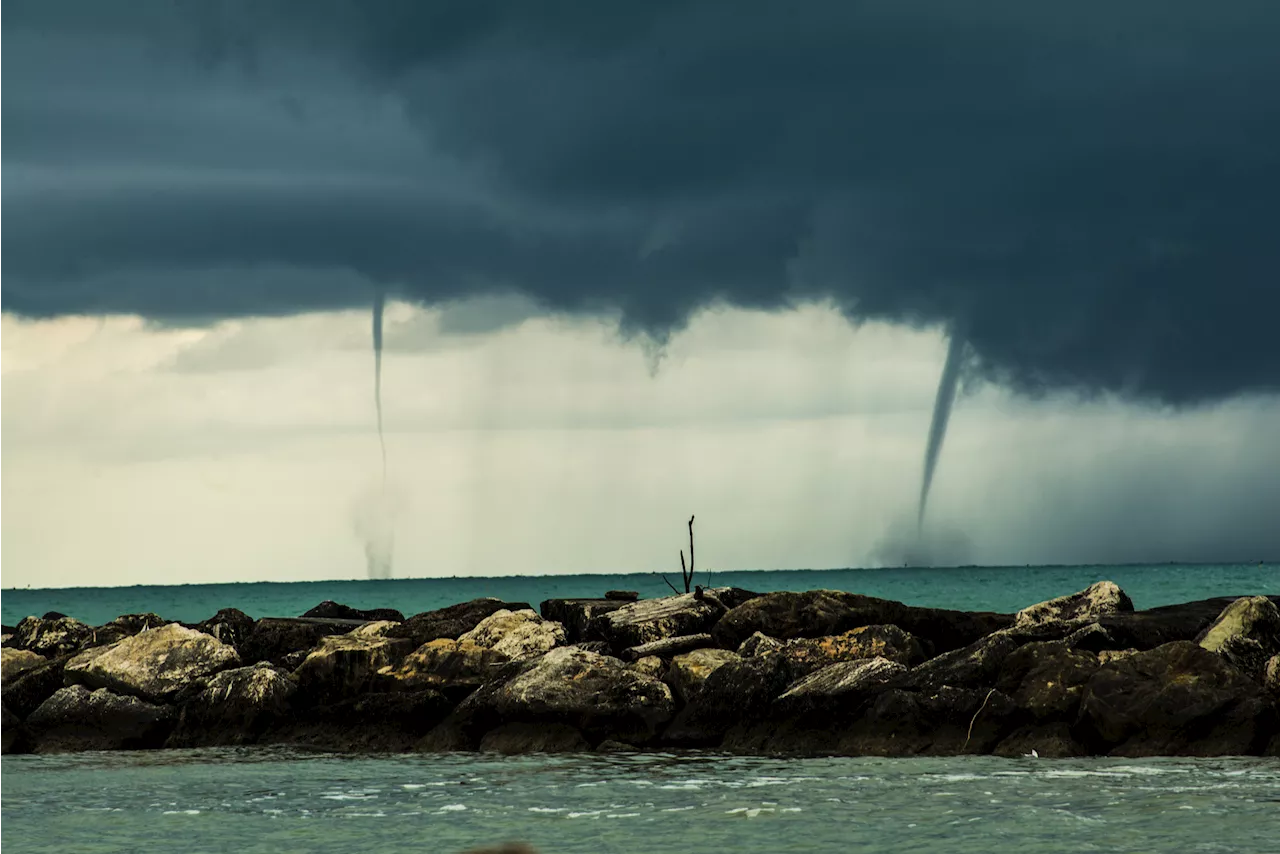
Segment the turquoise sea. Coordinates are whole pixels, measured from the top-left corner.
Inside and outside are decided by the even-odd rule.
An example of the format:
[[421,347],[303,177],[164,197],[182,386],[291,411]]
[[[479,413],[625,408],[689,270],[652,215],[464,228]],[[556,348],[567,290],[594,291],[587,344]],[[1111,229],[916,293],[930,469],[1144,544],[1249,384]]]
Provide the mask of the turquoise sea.
[[[1280,760],[1253,758],[1112,760],[1003,759],[991,757],[790,759],[734,757],[702,753],[528,756],[446,755],[344,756],[270,748],[6,757],[0,765],[0,839],[6,852],[244,852],[460,852],[470,847],[519,839],[544,852],[982,852],[1279,852]],[[408,614],[484,595],[536,603],[547,597],[596,595],[615,587],[657,596],[667,589],[658,575],[558,576],[2,591],[4,623],[55,609],[96,624],[122,613],[152,611],[173,619],[198,620],[231,605],[257,616],[298,614],[325,598],[361,607],[393,606]],[[758,590],[837,588],[931,606],[1008,611],[1109,578],[1122,585],[1140,608],[1209,597],[1280,592],[1280,568],[1275,565],[984,568],[739,572],[715,573],[711,582]]]

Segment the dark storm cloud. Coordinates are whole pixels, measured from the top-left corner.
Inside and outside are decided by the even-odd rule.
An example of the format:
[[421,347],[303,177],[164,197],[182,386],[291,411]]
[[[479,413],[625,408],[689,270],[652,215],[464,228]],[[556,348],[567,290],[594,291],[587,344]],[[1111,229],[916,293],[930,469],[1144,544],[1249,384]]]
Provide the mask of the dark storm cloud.
[[[664,335],[700,306],[719,301],[771,309],[809,298],[833,298],[850,316],[959,328],[987,372],[1025,390],[1072,386],[1184,403],[1280,389],[1275,198],[1280,195],[1280,8],[1269,2],[915,2],[416,3],[322,0],[304,3],[8,3],[4,36],[5,310],[33,314],[128,311],[170,320],[369,304],[375,283],[428,303],[485,293],[523,292],[545,311],[620,311],[625,326]],[[288,271],[274,289],[262,270]]]

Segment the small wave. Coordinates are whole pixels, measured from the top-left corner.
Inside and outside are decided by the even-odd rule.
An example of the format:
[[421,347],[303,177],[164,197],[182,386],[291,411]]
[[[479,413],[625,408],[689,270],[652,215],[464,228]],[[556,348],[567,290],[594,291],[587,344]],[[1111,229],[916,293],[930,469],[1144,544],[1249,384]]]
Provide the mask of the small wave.
[[201,811],[197,809],[188,809],[184,810],[167,810],[162,813],[165,815],[197,815],[201,813]]
[[438,809],[438,812],[458,812],[467,810],[466,806],[462,804],[450,804],[442,806]]
[[537,813],[556,814],[566,812],[567,808],[536,807],[528,807],[529,812]]

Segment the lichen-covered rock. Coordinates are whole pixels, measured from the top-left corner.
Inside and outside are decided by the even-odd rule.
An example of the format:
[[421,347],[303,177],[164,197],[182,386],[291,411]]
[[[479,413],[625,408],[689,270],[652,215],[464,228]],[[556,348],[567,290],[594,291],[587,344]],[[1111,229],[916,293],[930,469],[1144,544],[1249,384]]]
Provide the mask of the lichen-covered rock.
[[632,661],[651,656],[667,659],[677,655],[699,649],[716,647],[715,643],[711,635],[706,633],[688,635],[665,638],[623,650],[620,656],[623,660]]
[[671,690],[660,681],[635,672],[617,659],[584,651],[575,647],[559,647],[538,658],[506,665],[503,674],[478,689],[457,708],[451,725],[465,733],[467,740],[477,744],[480,736],[504,723],[556,723],[574,727],[594,742],[607,737],[631,743],[646,743],[671,716],[674,706]]
[[1015,704],[1038,723],[1051,719],[1074,721],[1085,686],[1100,666],[1098,657],[1092,653],[1071,648],[1066,641],[1031,642],[1012,652],[1003,662],[997,687],[1012,698]]
[[1264,674],[1263,681],[1264,687],[1275,695],[1280,696],[1280,653],[1269,659],[1264,669]]
[[1265,701],[1261,686],[1220,657],[1189,641],[1179,641],[1109,662],[1099,668],[1086,685],[1080,706],[1079,730],[1097,751],[1122,756],[1167,755],[1232,755],[1257,753],[1275,725],[1273,704]]
[[87,650],[67,663],[64,676],[68,682],[84,685],[94,689],[105,688],[119,694],[131,695],[155,702],[163,702],[191,683],[240,664],[240,660],[234,648],[220,642],[206,634],[174,623],[137,634],[107,647]]
[[386,685],[392,690],[415,690],[425,688],[433,688],[450,693],[461,691],[468,693],[488,679],[495,672],[495,668],[509,660],[508,656],[498,651],[480,646],[471,641],[442,638],[428,642],[409,654],[397,668],[384,668],[379,674]]
[[631,669],[648,677],[655,678],[660,678],[665,672],[667,668],[667,664],[659,656],[647,656],[636,660],[628,665]]
[[675,656],[666,672],[664,679],[681,703],[687,703],[695,699],[705,681],[716,669],[729,663],[740,659],[737,653],[727,650],[703,648]]
[[609,642],[615,650],[621,650],[672,637],[693,635],[708,632],[727,611],[756,595],[747,591],[726,587],[709,589],[705,591],[637,601],[597,617],[591,624],[590,633]]
[[560,623],[564,626],[569,643],[576,643],[586,640],[592,640],[589,629],[593,620],[601,615],[617,610],[636,599],[612,599],[607,597],[602,599],[547,599],[540,604],[539,610],[542,618]]
[[20,621],[8,646],[14,648],[28,650],[49,658],[73,654],[92,642],[94,628],[80,621],[66,616],[46,617],[29,616]]
[[0,684],[7,684],[23,673],[48,662],[47,658],[29,650],[23,650],[11,648],[3,648],[0,652]]
[[518,611],[499,610],[482,620],[476,627],[459,638],[485,648],[491,649],[513,660],[525,659],[541,655],[566,642],[566,632],[560,623],[543,619],[530,608]]
[[799,638],[785,642],[773,654],[780,654],[789,662],[792,679],[798,679],[834,663],[879,658],[883,658],[909,666],[923,661],[925,657],[923,647],[915,637],[894,625],[872,625],[862,627],[837,635],[815,638]]
[[1131,600],[1118,585],[1110,581],[1098,581],[1082,591],[1048,600],[1025,608],[1018,612],[1015,624],[1019,626],[1054,621],[1095,620],[1100,617],[1117,613],[1132,612],[1134,608]]
[[741,657],[752,657],[782,648],[783,642],[757,631],[739,644],[737,651]]
[[239,649],[241,645],[253,630],[255,624],[253,618],[236,608],[225,608],[219,610],[214,616],[199,623],[193,627],[210,635],[221,642],[230,645]]
[[322,638],[316,648],[310,652],[293,673],[299,688],[300,696],[310,703],[332,703],[369,691],[379,679],[379,672],[385,668],[395,668],[410,650],[408,639],[386,637],[386,632],[397,623],[384,621],[369,624],[342,635],[333,635]]
[[535,724],[520,722],[514,722],[500,725],[483,736],[479,745],[480,752],[493,752],[508,755],[521,755],[535,753],[551,753],[584,752],[591,750],[591,746],[579,730],[566,724],[550,723]]
[[173,708],[150,703],[132,696],[117,695],[104,688],[92,691],[80,684],[57,690],[24,721],[35,753],[95,750],[140,749],[157,748],[163,745],[173,724]]
[[919,639],[925,647],[926,654],[934,654],[962,647],[992,632],[1011,625],[1014,618],[1010,615],[914,607],[898,602],[831,590],[815,590],[803,592],[779,592],[764,594],[732,609],[716,624],[712,633],[723,648],[735,649],[756,631],[780,640],[830,636],[868,625],[895,625]]
[[346,633],[358,627],[359,623],[325,619],[275,618],[262,618],[256,622],[237,647],[243,662],[249,664],[265,661],[290,669],[296,668],[298,662],[291,661],[289,657],[299,653],[306,653],[317,646],[324,637]]
[[1242,597],[1226,607],[1221,614],[1198,639],[1200,647],[1221,656],[1246,674],[1259,681],[1263,681],[1268,660],[1280,652],[1280,609],[1266,596]]
[[307,618],[328,618],[369,621],[382,621],[401,622],[405,620],[404,616],[400,611],[388,608],[366,609],[359,609],[329,600],[325,600],[300,616]]
[[212,676],[204,688],[182,705],[176,727],[165,746],[172,747],[196,747],[250,744],[255,743],[264,731],[285,717],[290,712],[290,700],[297,689],[297,683],[284,670],[263,662],[254,665],[223,671]]
[[109,645],[123,639],[151,629],[157,628],[172,622],[152,613],[143,613],[122,615],[103,625],[96,627],[90,640],[85,646],[100,646]]
[[500,610],[517,611],[531,609],[527,603],[513,603],[494,598],[481,598],[431,611],[419,613],[408,618],[390,632],[391,636],[409,639],[415,648],[429,641],[442,638],[457,639],[474,628],[487,617]]

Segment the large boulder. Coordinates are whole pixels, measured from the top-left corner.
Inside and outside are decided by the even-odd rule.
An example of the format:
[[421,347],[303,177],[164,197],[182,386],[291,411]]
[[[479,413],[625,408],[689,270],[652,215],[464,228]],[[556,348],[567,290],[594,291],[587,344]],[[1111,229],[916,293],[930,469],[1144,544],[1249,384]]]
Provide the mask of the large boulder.
[[363,610],[329,600],[325,600],[307,611],[300,616],[307,618],[328,618],[374,622],[384,621],[401,622],[405,619],[403,614],[398,610],[387,608],[369,609]]
[[881,657],[847,660],[833,663],[802,678],[789,686],[774,702],[773,716],[784,718],[818,716],[825,722],[845,722],[858,715],[873,698],[906,673],[907,668],[900,662]]
[[91,641],[84,646],[105,646],[147,630],[154,629],[172,622],[152,613],[143,613],[122,615],[111,621],[95,628]]
[[67,681],[95,689],[106,688],[116,693],[131,695],[155,702],[163,702],[191,683],[240,664],[236,650],[204,633],[175,624],[139,633],[109,646],[85,651],[67,663],[64,674]]
[[588,633],[610,643],[614,649],[619,651],[671,637],[694,635],[708,632],[724,614],[740,604],[752,598],[755,594],[735,588],[726,587],[702,590],[698,592],[636,601],[594,618]]
[[442,638],[457,639],[474,628],[487,617],[500,610],[519,611],[531,608],[527,603],[513,603],[494,598],[481,598],[432,611],[415,614],[390,631],[390,636],[410,639],[415,648],[429,641]]
[[64,671],[68,658],[62,657],[37,666],[20,674],[10,682],[4,684],[0,695],[6,708],[19,719],[24,719],[65,684]]
[[683,747],[717,747],[727,732],[736,725],[753,722],[766,717],[774,699],[783,693],[791,680],[788,664],[779,656],[758,656],[729,661],[710,673],[690,701],[675,717],[661,737],[665,743]]
[[407,639],[387,637],[386,632],[396,624],[388,620],[368,624],[345,634],[323,637],[316,648],[310,652],[293,673],[299,687],[300,696],[310,703],[333,703],[371,690],[383,669],[397,666],[410,650],[410,643]]
[[914,607],[895,601],[830,590],[815,590],[803,592],[776,592],[762,595],[732,609],[715,626],[712,632],[721,646],[732,649],[737,647],[755,632],[781,640],[838,635],[853,629],[873,625],[895,625],[921,640],[926,647],[926,653],[939,653],[962,647],[992,632],[1011,625],[1014,618],[1010,615]]
[[237,608],[222,608],[212,617],[200,622],[193,627],[199,630],[205,632],[221,642],[239,649],[244,641],[252,632],[255,626],[255,620]]
[[1025,608],[1017,613],[1015,624],[1019,626],[1056,621],[1095,620],[1101,616],[1134,611],[1133,603],[1120,587],[1111,581],[1098,581],[1082,591],[1048,600]]
[[788,662],[792,679],[798,679],[835,663],[878,658],[886,659],[908,666],[920,663],[925,657],[923,646],[915,637],[894,625],[873,625],[856,628],[842,634],[816,638],[797,638],[785,642],[774,652],[756,653],[782,655]]
[[120,696],[104,688],[92,691],[81,685],[73,685],[59,690],[38,707],[24,723],[34,751],[38,753],[157,748],[162,746],[173,724],[173,708],[150,703],[132,696]]
[[407,751],[443,719],[453,707],[450,700],[434,688],[409,691],[373,692],[323,705],[297,707],[291,716],[270,729],[259,738],[259,743],[282,743],[329,750],[364,753]]
[[0,754],[6,755],[16,752],[20,752],[25,745],[25,730],[20,719],[10,711],[7,707],[0,703]]
[[565,629],[560,623],[543,619],[530,608],[512,612],[504,609],[495,612],[483,620],[473,629],[460,637],[459,641],[466,641],[499,653],[510,659],[517,660],[539,656],[566,642]]
[[19,622],[9,643],[9,647],[28,650],[49,658],[72,654],[93,642],[94,628],[78,620],[64,616],[50,616],[42,617],[28,616]]
[[636,600],[605,597],[601,599],[547,599],[540,604],[539,610],[542,618],[560,623],[564,626],[569,644],[591,639],[588,629],[595,618],[618,609]]
[[1080,705],[1078,732],[1096,751],[1120,756],[1183,755],[1203,756],[1248,754],[1260,751],[1274,724],[1274,706],[1265,700],[1261,686],[1217,655],[1190,641],[1178,641],[1111,661],[1100,667],[1087,684]]
[[1263,681],[1268,660],[1280,652],[1280,608],[1265,596],[1241,597],[1226,607],[1219,616],[1197,639],[1200,647],[1219,655],[1256,680]]
[[704,648],[677,655],[673,658],[670,666],[667,670],[664,680],[671,688],[676,698],[683,704],[687,704],[696,698],[706,680],[716,670],[725,665],[741,659],[736,653],[727,650]]
[[608,738],[634,744],[648,742],[672,715],[674,704],[670,689],[660,681],[635,672],[617,659],[585,651],[575,647],[559,647],[538,658],[506,665],[502,673],[467,698],[445,725],[456,735],[428,739],[428,748],[447,742],[452,746],[477,746],[481,735],[506,723],[560,724],[575,728],[593,743]]
[[212,676],[204,687],[182,704],[176,727],[167,743],[167,747],[197,747],[254,744],[264,731],[289,714],[290,700],[298,686],[287,672],[262,661],[258,664],[223,671]]
[[425,643],[408,655],[398,667],[387,667],[379,671],[379,677],[388,690],[413,690],[433,688],[452,696],[469,693],[489,678],[498,667],[510,660],[506,655],[493,649],[480,646],[471,641],[442,638]]
[[666,659],[694,650],[715,647],[715,641],[709,633],[678,636],[660,639],[623,650],[619,656],[626,661],[636,661],[642,658],[653,656]]
[[1016,706],[1025,711],[1032,720],[1038,723],[1051,719],[1068,722],[1074,722],[1085,686],[1100,666],[1098,655],[1072,648],[1066,641],[1031,642],[1012,652],[1003,662],[996,686],[1011,697]]
[[946,686],[957,688],[987,688],[995,685],[1006,659],[1023,644],[1011,633],[997,632],[982,638],[964,647],[937,656],[912,669],[896,682],[898,687],[932,693]]
[[23,673],[48,662],[47,658],[29,650],[23,650],[12,648],[3,648],[0,652],[0,684],[7,684]]
[[[1171,642],[1197,639],[1238,597],[1218,597],[1209,599],[1165,606],[1127,613],[1120,613],[1101,616],[1097,621],[1114,640],[1113,649],[1133,649],[1148,650]],[[1273,603],[1280,604],[1280,596],[1268,596]]]
[[1280,697],[1280,653],[1269,659],[1264,669],[1263,686],[1275,696]]
[[325,618],[263,618],[258,620],[237,647],[243,662],[247,664],[265,661],[281,666],[296,665],[292,658],[317,646],[324,637],[346,633],[359,627],[363,622]]

